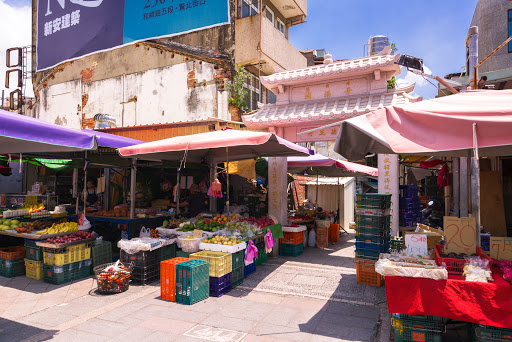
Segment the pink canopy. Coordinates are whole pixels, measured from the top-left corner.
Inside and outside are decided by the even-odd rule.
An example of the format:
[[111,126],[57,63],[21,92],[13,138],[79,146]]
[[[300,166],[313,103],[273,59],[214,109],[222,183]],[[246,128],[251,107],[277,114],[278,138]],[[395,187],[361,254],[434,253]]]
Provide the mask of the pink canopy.
[[378,169],[355,163],[332,159],[319,154],[305,157],[288,157],[288,170],[293,173],[298,174],[302,174],[305,172],[310,175],[320,175],[332,177],[352,177],[367,176],[369,175],[374,176],[378,176]]
[[235,130],[231,129],[210,132],[170,138],[127,147],[119,149],[120,155],[124,157],[133,157],[148,160],[181,160],[186,152],[186,160],[193,162],[200,162],[206,159],[212,162],[216,162],[225,161],[228,154],[230,161],[249,159],[261,156],[273,157],[278,156],[302,156],[311,155],[309,150],[279,137],[272,133]]
[[365,115],[343,121],[334,150],[349,160],[357,160],[362,158],[368,153],[394,153],[424,155],[469,156],[475,144],[481,156],[512,155],[512,90],[474,90],[463,93],[406,105],[385,107]]

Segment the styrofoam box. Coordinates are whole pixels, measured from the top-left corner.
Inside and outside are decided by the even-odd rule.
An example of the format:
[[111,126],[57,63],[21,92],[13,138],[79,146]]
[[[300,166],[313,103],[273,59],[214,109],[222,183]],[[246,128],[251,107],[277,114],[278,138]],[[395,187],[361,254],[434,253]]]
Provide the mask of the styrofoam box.
[[204,243],[204,242],[199,245],[199,249],[201,250],[212,251],[228,253],[235,253],[241,250],[245,250],[247,246],[245,241],[236,245],[226,245],[214,244]]
[[283,226],[282,229],[283,232],[302,232],[306,230],[307,228],[307,227],[303,225],[299,225],[301,226],[295,227]]

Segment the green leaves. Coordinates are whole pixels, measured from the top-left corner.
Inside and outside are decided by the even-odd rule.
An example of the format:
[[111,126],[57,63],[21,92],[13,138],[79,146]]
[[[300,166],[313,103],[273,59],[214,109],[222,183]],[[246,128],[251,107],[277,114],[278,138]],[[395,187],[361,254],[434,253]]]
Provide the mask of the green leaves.
[[227,87],[231,94],[231,96],[229,100],[230,104],[231,104],[243,111],[247,111],[248,107],[246,101],[248,95],[248,91],[245,87],[245,81],[249,78],[249,74],[247,72],[245,68],[238,64],[238,68],[232,82],[226,84]]

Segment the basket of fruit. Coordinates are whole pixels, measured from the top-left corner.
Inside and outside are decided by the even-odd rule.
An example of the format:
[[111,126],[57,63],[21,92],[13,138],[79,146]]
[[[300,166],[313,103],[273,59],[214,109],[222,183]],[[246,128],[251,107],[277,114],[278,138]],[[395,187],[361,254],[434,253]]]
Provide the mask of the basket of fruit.
[[216,236],[205,240],[199,245],[199,249],[208,251],[212,251],[229,253],[233,253],[237,252],[246,248],[246,242],[242,241],[242,240],[235,237],[220,236]]
[[94,269],[95,276],[98,283],[98,292],[106,294],[119,293],[124,292],[128,290],[131,276],[131,273],[133,269],[133,263],[121,263],[119,260],[115,263],[110,263],[97,266]]
[[198,251],[199,251],[199,246],[205,239],[205,237],[202,237],[196,238],[192,235],[189,235],[185,236],[179,236],[178,239],[178,247],[180,247],[184,252],[189,253],[194,253]]

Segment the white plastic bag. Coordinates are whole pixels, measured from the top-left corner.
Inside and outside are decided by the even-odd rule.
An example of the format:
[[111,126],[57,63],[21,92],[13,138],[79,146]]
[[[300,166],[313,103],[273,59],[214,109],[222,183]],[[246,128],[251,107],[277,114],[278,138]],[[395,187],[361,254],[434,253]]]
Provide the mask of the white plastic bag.
[[309,247],[316,247],[316,233],[314,229],[311,229],[310,233],[309,231],[308,242]]
[[149,237],[151,237],[151,232],[149,228],[142,227],[142,228],[139,235],[140,238]]

